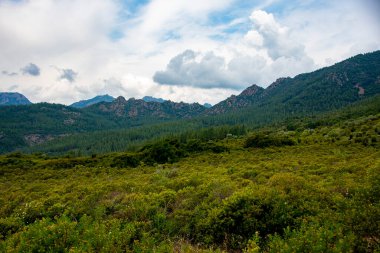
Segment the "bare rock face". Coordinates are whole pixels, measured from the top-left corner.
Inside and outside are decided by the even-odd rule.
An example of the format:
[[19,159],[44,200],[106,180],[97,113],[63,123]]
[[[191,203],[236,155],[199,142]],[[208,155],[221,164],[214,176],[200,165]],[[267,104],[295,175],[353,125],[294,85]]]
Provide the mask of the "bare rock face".
[[279,78],[274,82],[271,84],[266,88],[266,92],[273,90],[279,87],[283,84],[284,84],[286,80],[290,80],[292,78],[288,77],[283,77]]
[[25,141],[31,146],[41,144],[47,141],[54,139],[55,138],[51,135],[33,134],[29,134],[24,136]]
[[245,89],[239,96],[252,96],[263,90],[263,88],[258,86],[255,84]]
[[226,112],[229,111],[249,106],[255,103],[255,101],[259,99],[263,94],[264,90],[265,89],[254,84],[246,89],[238,95],[233,95],[228,98],[225,100],[215,105],[211,108],[206,111],[205,113],[209,115],[221,114]]

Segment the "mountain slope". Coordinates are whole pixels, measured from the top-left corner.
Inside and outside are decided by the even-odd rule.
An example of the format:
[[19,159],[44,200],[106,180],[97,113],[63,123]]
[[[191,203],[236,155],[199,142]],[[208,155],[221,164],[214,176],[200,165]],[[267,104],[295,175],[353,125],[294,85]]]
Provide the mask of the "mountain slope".
[[[203,134],[206,138],[210,138],[216,134],[219,138],[223,139],[228,134],[238,135],[243,126],[233,123],[230,125],[221,125],[222,119],[211,116],[208,117],[169,121],[151,125],[144,125],[128,129],[106,130],[101,131],[77,134],[56,139],[30,148],[24,151],[31,152],[40,152],[58,155],[66,154],[69,150],[72,153],[79,153],[83,155],[100,154],[111,152],[118,152],[128,150],[133,150],[149,142],[171,136],[186,136],[186,132],[195,132],[198,139]],[[340,109],[310,117],[294,117],[283,120],[279,120],[277,124],[270,123],[264,124],[247,124],[243,129],[252,129],[257,130],[264,126],[265,128],[280,127],[290,130],[301,129],[312,129],[319,126],[329,126],[343,121],[371,115],[377,115],[380,111],[380,94],[376,96],[356,102]],[[195,139],[192,135],[189,139]],[[228,118],[232,118],[229,114]]]
[[22,147],[39,144],[57,137],[79,132],[87,132],[102,129],[116,128],[117,124],[91,113],[67,106],[56,104],[41,103],[37,104],[12,106],[6,106],[0,107],[0,114],[2,118],[0,122],[0,152],[7,152]]
[[176,103],[168,101],[163,103],[151,102],[146,102],[142,100],[130,99],[127,102],[123,97],[119,97],[113,102],[102,102],[83,108],[75,108],[57,104],[42,103],[38,104],[0,107],[0,114],[3,118],[0,122],[0,153],[8,152],[18,148],[37,145],[56,138],[73,134],[78,133],[125,128],[142,125],[155,124],[159,122],[183,118],[190,118],[199,114],[205,110],[203,106],[196,104]]
[[31,102],[23,95],[19,93],[15,92],[0,92],[0,106],[5,105],[24,105],[31,104]]
[[101,102],[111,102],[115,100],[115,98],[107,94],[105,95],[100,95],[90,99],[86,100],[82,100],[74,103],[70,105],[71,107],[78,108],[82,108],[87,107],[94,104]]
[[351,103],[374,95],[380,93],[380,50],[372,53],[358,55],[336,64],[330,67],[326,67],[313,72],[299,75],[293,78],[281,78],[277,80],[264,90],[256,85],[249,87],[237,96],[233,96],[219,103],[206,112],[207,115],[214,115],[249,108],[253,110],[264,110],[268,112],[275,110],[280,110],[290,113],[321,112],[340,108]]
[[84,109],[85,110],[111,119],[115,119],[120,122],[141,121],[162,120],[175,119],[190,118],[198,115],[207,109],[205,107],[197,103],[189,104],[181,102],[177,103],[171,101],[159,102],[147,102],[141,99],[136,99],[132,98],[126,101],[124,97],[118,97],[116,100],[110,103],[99,103]]
[[231,111],[238,110],[242,108],[248,107],[252,105],[261,98],[264,92],[264,88],[260,87],[256,85],[252,85],[246,89],[240,94],[237,96],[233,95],[225,100],[222,101],[212,107],[208,110],[207,110],[206,114],[222,114]]

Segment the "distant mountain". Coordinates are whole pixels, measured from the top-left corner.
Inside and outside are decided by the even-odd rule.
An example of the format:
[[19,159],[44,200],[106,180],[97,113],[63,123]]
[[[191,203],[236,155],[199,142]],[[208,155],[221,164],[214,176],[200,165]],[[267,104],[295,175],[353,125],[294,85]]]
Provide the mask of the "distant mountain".
[[208,103],[204,103],[203,106],[207,108],[211,108],[212,106],[212,105]]
[[15,92],[0,92],[0,106],[3,105],[24,105],[31,104],[31,102],[23,95],[19,93]]
[[114,101],[110,103],[101,103],[95,104],[85,109],[86,111],[114,119],[121,120],[145,121],[175,119],[190,118],[198,115],[207,109],[198,103],[188,104],[183,102],[177,103],[171,101],[157,102],[147,102],[142,99],[137,99],[131,98],[127,100],[123,97],[120,96]]
[[161,98],[157,98],[150,96],[145,96],[141,99],[144,100],[146,102],[155,102],[162,103],[166,101],[167,100],[165,100]]
[[111,102],[115,100],[115,98],[106,94],[108,95],[100,95],[90,99],[86,100],[82,100],[78,102],[76,102],[70,105],[71,107],[78,108],[84,108],[97,103],[102,102]]

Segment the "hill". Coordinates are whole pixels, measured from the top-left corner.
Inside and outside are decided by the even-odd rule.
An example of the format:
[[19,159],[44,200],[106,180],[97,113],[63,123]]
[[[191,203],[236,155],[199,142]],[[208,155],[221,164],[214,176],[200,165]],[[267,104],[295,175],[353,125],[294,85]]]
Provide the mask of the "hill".
[[108,129],[117,127],[116,123],[109,121],[88,112],[79,109],[57,104],[39,103],[38,104],[11,106],[4,106],[0,108],[0,115],[2,115],[2,119],[0,122],[0,152],[8,152],[18,148],[36,145],[55,138],[75,133],[93,131],[101,129]]
[[0,92],[0,106],[9,105],[24,105],[31,104],[31,102],[23,95],[19,93],[15,92]]
[[163,103],[151,102],[146,102],[142,100],[130,99],[127,102],[122,96],[111,102],[100,102],[84,108],[77,108],[56,104],[43,103],[27,105],[0,107],[0,113],[2,116],[2,121],[0,121],[0,153],[9,152],[13,150],[25,147],[32,146],[60,137],[69,136],[75,133],[91,132],[95,131],[125,128],[129,128],[142,125],[148,125],[175,119],[190,118],[206,109],[198,104],[175,103],[168,101]]

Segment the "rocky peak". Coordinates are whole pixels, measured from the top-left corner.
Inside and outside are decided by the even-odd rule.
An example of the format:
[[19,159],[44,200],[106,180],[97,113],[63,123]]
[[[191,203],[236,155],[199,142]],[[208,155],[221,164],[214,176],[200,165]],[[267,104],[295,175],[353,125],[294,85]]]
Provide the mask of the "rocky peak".
[[[122,96],[120,96],[116,98],[115,101],[115,102],[119,104],[122,103],[126,103],[127,102],[125,98]],[[130,98],[133,99],[135,98]]]
[[240,95],[241,96],[252,96],[256,94],[258,92],[262,90],[265,90],[261,87],[260,87],[255,84],[253,84],[253,85],[245,89]]
[[269,85],[266,89],[267,90],[271,90],[279,86],[284,83],[285,80],[290,79],[290,77],[283,77],[276,79],[276,81]]

